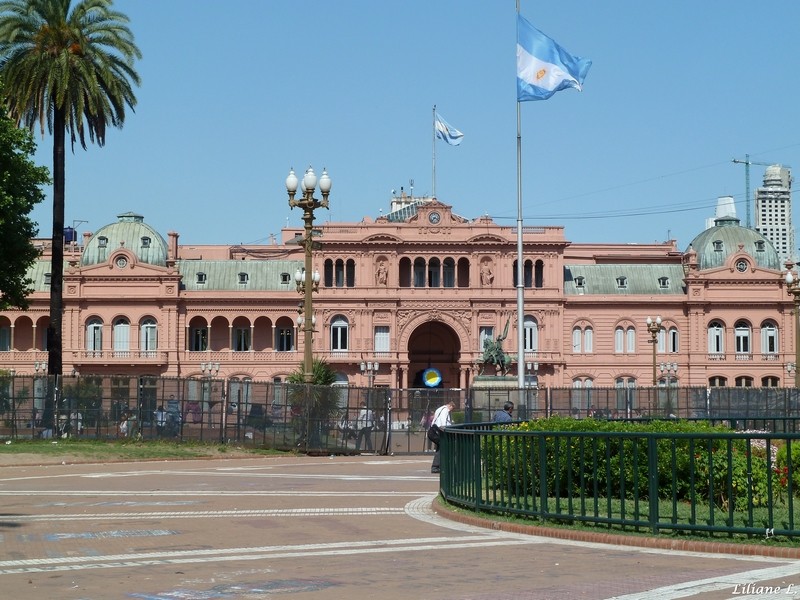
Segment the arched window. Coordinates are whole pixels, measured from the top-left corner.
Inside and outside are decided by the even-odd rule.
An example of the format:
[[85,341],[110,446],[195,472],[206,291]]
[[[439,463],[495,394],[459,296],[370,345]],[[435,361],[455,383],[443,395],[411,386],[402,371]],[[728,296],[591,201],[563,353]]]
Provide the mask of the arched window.
[[668,352],[673,353],[679,353],[679,338],[678,329],[675,327],[671,327],[668,331]]
[[291,327],[278,325],[275,331],[276,340],[275,341],[275,345],[276,351],[283,352],[290,352],[295,350],[294,339],[294,329]]
[[336,315],[331,322],[331,351],[336,352],[348,351],[348,342],[349,322],[343,315]]
[[121,317],[114,321],[113,328],[112,339],[114,352],[127,352],[130,348],[130,324],[127,318]]
[[736,321],[735,328],[735,340],[736,354],[751,354],[751,330],[749,325],[745,320]]
[[405,257],[400,259],[399,264],[399,286],[406,288],[411,287],[412,275],[411,262],[409,258]]
[[345,269],[345,285],[350,288],[355,287],[355,261],[352,259],[347,259]]
[[529,288],[533,287],[533,262],[530,260],[526,260],[524,263],[524,287]]
[[96,318],[91,320],[87,323],[86,330],[86,350],[92,352],[101,352],[103,347],[102,340],[102,321]]
[[3,325],[5,326],[0,326],[0,351],[11,351],[11,330],[10,326]]
[[233,352],[246,352],[251,350],[251,331],[250,327],[236,327],[233,331]]
[[626,331],[626,353],[636,353],[636,345],[635,341],[636,335],[636,331],[633,326],[629,326]]
[[528,315],[524,316],[524,350],[527,352],[533,352],[538,350],[538,325],[535,317]]
[[592,407],[592,392],[593,382],[591,378],[577,377],[573,379],[573,390],[571,394],[570,405],[570,411],[573,417],[581,417],[589,414],[590,407]]
[[748,376],[740,376],[735,378],[735,387],[753,387],[753,378]]
[[413,269],[413,283],[414,287],[420,288],[425,287],[426,272],[426,268],[425,259],[419,257],[414,260]]
[[436,288],[440,287],[440,274],[441,268],[440,262],[438,258],[431,258],[428,263],[428,287],[432,288]]
[[140,328],[140,352],[152,352],[156,350],[158,345],[157,332],[157,325],[154,319],[149,318],[142,321]]
[[778,353],[778,330],[776,325],[772,322],[763,322],[761,326],[761,353],[764,355],[774,355]]
[[620,326],[615,327],[614,345],[614,349],[615,353],[622,353],[624,350],[624,329]]
[[573,353],[591,353],[593,344],[593,330],[591,326],[587,326],[584,330],[578,326],[574,326],[572,333],[572,349]]
[[572,353],[582,353],[582,331],[579,326],[575,326],[572,331]]
[[543,260],[536,260],[534,267],[534,287],[539,288],[543,287]]
[[724,354],[724,329],[721,322],[717,321],[712,321],[708,327],[708,350],[709,354]]
[[762,377],[761,384],[762,387],[779,387],[780,383],[778,377],[770,376]]
[[633,411],[638,409],[637,383],[635,378],[631,377],[617,377],[615,381],[616,395],[616,414],[612,413],[611,418],[630,418],[634,416]]
[[334,266],[335,270],[334,278],[335,282],[335,287],[344,287],[345,282],[344,261],[341,259],[337,259]]
[[456,272],[455,263],[454,259],[449,257],[444,259],[443,264],[443,287],[448,288],[452,288],[456,286],[455,276]]

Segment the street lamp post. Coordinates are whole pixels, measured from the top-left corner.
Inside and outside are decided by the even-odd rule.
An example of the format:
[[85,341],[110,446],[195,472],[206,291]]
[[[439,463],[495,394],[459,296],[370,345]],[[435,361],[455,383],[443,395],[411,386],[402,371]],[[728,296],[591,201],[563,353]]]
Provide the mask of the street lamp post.
[[219,373],[220,367],[220,363],[216,362],[204,362],[200,364],[201,371],[206,378],[206,383],[207,395],[204,394],[206,403],[208,407],[208,424],[209,428],[213,428],[212,419],[212,408],[213,404],[212,397],[212,379]]
[[[528,418],[528,413],[534,403],[535,408],[538,412],[538,370],[539,366],[538,362],[526,362],[526,367],[527,375],[525,383],[526,388],[524,409],[520,407],[518,418],[523,419]],[[530,402],[533,396],[534,401]]]
[[303,366],[305,383],[313,383],[313,358],[312,347],[314,327],[313,308],[313,292],[318,290],[319,282],[319,271],[312,272],[312,263],[314,211],[318,208],[328,208],[328,199],[331,187],[331,180],[324,168],[319,181],[319,189],[322,195],[322,200],[318,200],[313,196],[317,183],[317,177],[309,166],[300,182],[302,195],[301,199],[295,199],[299,180],[291,168],[285,182],[288,195],[290,208],[299,207],[303,209],[304,237],[298,242],[303,245],[305,252],[304,270],[294,273],[298,292],[304,295],[303,313],[298,319],[298,325],[302,327],[304,334],[304,357]]
[[658,335],[663,328],[661,316],[657,316],[654,321],[649,315],[646,320],[647,329],[651,336],[650,342],[652,345],[652,378],[653,386],[656,387],[658,378],[657,365],[657,351]]
[[[48,365],[46,361],[35,361],[34,366],[35,375],[34,376],[34,404],[32,422],[35,424],[38,420],[41,424],[44,415],[37,414],[40,408],[36,406],[37,397],[47,397],[47,384],[46,377],[48,370]],[[54,424],[56,420],[56,407],[54,407],[54,412],[52,416],[52,422],[48,423],[44,422],[44,429],[52,429],[54,432]],[[44,393],[42,393],[41,377],[45,377]]]
[[366,362],[362,361],[360,364],[360,369],[362,373],[367,375],[368,379],[368,387],[371,388],[373,387],[374,379],[378,371],[380,366],[378,362]]
[[787,291],[793,298],[794,306],[794,313],[793,317],[795,334],[795,351],[794,388],[800,388],[800,371],[796,368],[800,363],[800,327],[798,321],[800,314],[800,281],[794,277],[791,270],[794,265],[791,263],[787,263],[787,271],[785,276],[785,280]]
[[666,407],[665,407],[667,415],[672,414],[671,395],[671,389],[672,381],[676,381],[677,377],[678,365],[674,362],[670,363],[660,363],[659,368],[661,374],[665,376],[666,392]]

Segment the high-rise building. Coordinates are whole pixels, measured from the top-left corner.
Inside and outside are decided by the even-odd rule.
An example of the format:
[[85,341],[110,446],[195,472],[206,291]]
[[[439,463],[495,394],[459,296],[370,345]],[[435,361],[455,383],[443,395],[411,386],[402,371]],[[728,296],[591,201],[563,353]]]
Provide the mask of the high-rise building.
[[756,211],[756,230],[773,244],[782,263],[788,260],[796,263],[797,259],[794,230],[792,220],[791,187],[792,181],[791,172],[788,168],[781,165],[773,165],[766,168],[763,182],[763,186],[756,191],[755,201]]

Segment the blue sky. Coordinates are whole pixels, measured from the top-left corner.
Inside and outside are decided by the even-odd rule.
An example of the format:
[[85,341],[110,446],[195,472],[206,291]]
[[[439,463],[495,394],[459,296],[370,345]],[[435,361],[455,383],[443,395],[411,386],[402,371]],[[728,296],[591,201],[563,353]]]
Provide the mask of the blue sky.
[[[489,214],[500,224],[514,225],[517,213],[515,47],[515,0],[406,0],[397,3],[372,0],[164,0],[117,0],[114,7],[127,14],[143,58],[136,65],[142,79],[137,106],[121,130],[109,130],[105,147],[92,146],[67,154],[66,223],[91,232],[129,210],[139,213],[160,232],[178,231],[184,244],[265,242],[287,225],[299,227],[301,212],[289,210],[284,184],[289,168],[326,167],[333,181],[329,212],[319,211],[322,221],[347,222],[387,212],[392,191],[413,186],[414,196],[432,193],[432,107],[466,136],[458,148],[436,143],[436,196],[467,219]],[[682,250],[703,228],[720,195],[733,195],[744,226],[745,168],[730,161],[735,158],[800,167],[800,135],[797,112],[800,5],[796,0],[643,2],[635,0],[537,2],[521,0],[521,14],[572,53],[593,60],[583,91],[564,90],[545,101],[522,103],[522,187],[525,225],[563,225],[568,241],[641,243],[677,239]],[[34,212],[42,236],[51,234],[51,194]],[[37,134],[37,162],[51,167],[52,137]],[[764,166],[751,166],[751,190],[762,184]]]

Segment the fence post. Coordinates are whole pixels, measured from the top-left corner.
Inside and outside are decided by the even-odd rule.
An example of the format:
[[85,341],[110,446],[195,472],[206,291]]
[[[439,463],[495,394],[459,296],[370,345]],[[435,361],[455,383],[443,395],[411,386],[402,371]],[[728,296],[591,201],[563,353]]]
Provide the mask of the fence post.
[[651,528],[653,534],[658,534],[658,521],[659,513],[658,506],[659,502],[658,491],[658,473],[657,440],[651,433],[647,438],[648,442],[648,470],[649,492],[649,517]]

